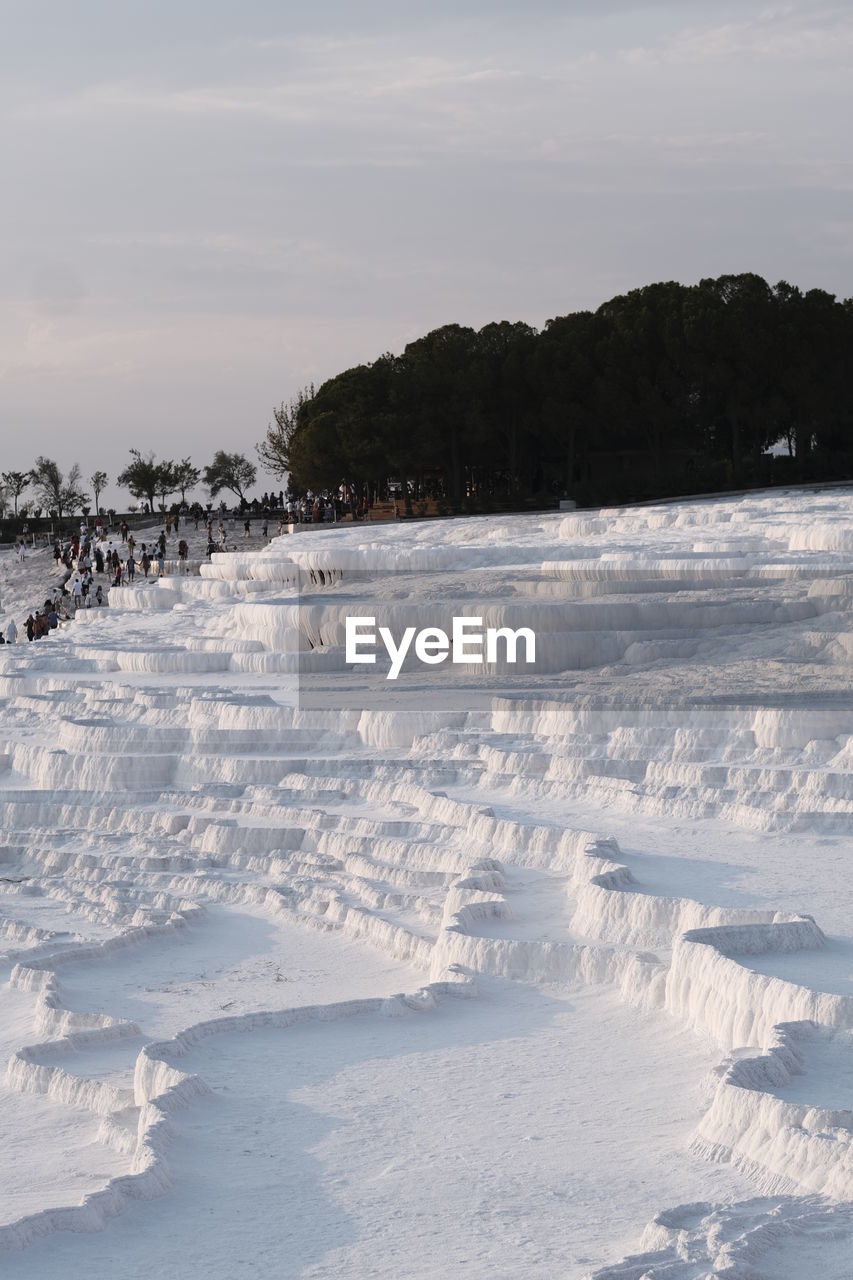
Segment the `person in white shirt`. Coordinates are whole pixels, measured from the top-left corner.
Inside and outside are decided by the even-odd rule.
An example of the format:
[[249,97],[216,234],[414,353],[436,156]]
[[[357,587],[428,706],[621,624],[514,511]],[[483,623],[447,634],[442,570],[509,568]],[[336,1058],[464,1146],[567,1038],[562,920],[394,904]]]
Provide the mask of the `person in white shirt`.
[[12,644],[16,643],[18,631],[14,620],[10,620],[6,628],[6,641],[8,644]]

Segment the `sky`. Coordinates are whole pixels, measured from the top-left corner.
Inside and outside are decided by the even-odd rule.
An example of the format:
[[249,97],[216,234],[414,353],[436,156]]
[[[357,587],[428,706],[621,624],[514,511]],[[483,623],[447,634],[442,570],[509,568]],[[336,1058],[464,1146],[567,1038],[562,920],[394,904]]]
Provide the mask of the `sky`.
[[[849,297],[853,292],[853,171],[847,126],[853,117],[853,5],[712,0],[490,0],[302,1],[0,0],[0,469],[27,469],[38,452],[116,477],[131,447],[205,464],[219,447],[253,454],[277,402],[444,324],[523,320],[535,325],[661,278],[685,282],[742,269]],[[111,484],[105,501],[123,505],[127,498]]]

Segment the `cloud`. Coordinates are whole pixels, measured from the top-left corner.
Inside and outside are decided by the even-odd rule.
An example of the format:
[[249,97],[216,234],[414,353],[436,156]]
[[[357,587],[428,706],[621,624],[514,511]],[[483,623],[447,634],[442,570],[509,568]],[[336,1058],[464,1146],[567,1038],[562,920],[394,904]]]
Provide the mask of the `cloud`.
[[841,68],[846,53],[853,49],[853,12],[848,8],[807,4],[790,4],[764,7],[758,13],[739,21],[689,27],[668,35],[657,44],[628,47],[620,50],[620,57],[629,64],[694,64],[709,62],[726,62],[743,59],[776,62],[830,62]]

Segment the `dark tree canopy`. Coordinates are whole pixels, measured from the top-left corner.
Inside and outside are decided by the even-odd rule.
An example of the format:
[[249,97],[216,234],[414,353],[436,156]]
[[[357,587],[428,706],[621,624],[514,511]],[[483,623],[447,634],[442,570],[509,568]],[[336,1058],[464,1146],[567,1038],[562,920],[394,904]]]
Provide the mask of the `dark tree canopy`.
[[60,519],[80,508],[87,500],[86,495],[81,486],[81,471],[78,463],[73,464],[66,475],[61,470],[55,461],[40,455],[35,462],[32,473],[32,483],[43,506],[49,514],[54,514]]
[[201,477],[201,470],[194,465],[189,457],[185,457],[173,465],[172,479],[174,483],[174,488],[180,491],[182,504],[186,503],[186,491],[194,488],[198,483]]
[[387,354],[343,372],[279,408],[258,454],[279,476],[289,472],[294,489],[334,487],[343,482],[381,487],[391,479],[408,479],[415,492],[440,492],[452,510],[539,502],[564,493],[582,502],[611,502],[771,483],[853,477],[853,304],[816,289],[805,293],[783,281],[773,287],[756,274],[747,273],[703,280],[694,286],[662,281],[612,299],[596,310],[554,318],[539,332],[522,323],[495,322],[478,331],[451,323],[409,344],[400,355]]
[[173,480],[174,463],[166,461],[157,463],[153,453],[143,455],[138,449],[130,449],[131,463],[117,476],[117,483],[129,490],[133,497],[146,500],[151,511],[155,511],[155,502],[158,494],[163,494],[164,482],[168,493],[177,487]]
[[32,472],[6,471],[0,477],[3,486],[13,498],[14,512],[16,519],[18,515],[18,505],[20,497],[32,482],[33,476]]
[[233,493],[243,502],[245,498],[245,491],[255,482],[257,471],[256,466],[243,455],[220,450],[215,453],[212,464],[204,468],[204,482],[208,487],[212,498],[217,496],[221,491],[226,490]]
[[283,402],[273,410],[273,420],[268,426],[266,435],[256,448],[261,464],[272,474],[279,478],[285,477],[290,471],[289,454],[290,444],[297,427],[300,410],[304,404],[314,399],[316,392],[313,383],[298,392],[289,402]]
[[99,503],[100,495],[108,483],[108,475],[102,470],[97,470],[89,477],[89,483],[92,487],[95,503],[96,515],[100,515],[100,507]]

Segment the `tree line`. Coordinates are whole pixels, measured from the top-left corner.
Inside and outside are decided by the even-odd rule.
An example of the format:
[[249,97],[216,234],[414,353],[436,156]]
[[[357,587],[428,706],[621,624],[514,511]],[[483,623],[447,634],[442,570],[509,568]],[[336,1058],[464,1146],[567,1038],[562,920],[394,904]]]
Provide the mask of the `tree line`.
[[[127,489],[134,498],[146,503],[150,512],[165,511],[170,497],[179,493],[181,506],[186,503],[186,495],[202,481],[213,499],[224,491],[231,492],[243,505],[247,490],[256,482],[257,468],[245,455],[218,450],[211,464],[202,468],[196,467],[188,456],[179,461],[157,460],[153,454],[131,449],[129,463],[116,478],[116,484]],[[55,460],[39,455],[30,471],[5,471],[0,474],[0,515],[11,507],[15,518],[50,516],[60,520],[81,512],[87,516],[94,506],[95,513],[100,514],[100,497],[110,481],[104,470],[97,470],[84,482],[79,464],[75,463],[64,473]],[[29,492],[33,495],[22,503],[21,498]],[[91,490],[91,497],[85,486],[86,482]]]
[[673,282],[655,283],[614,298],[597,308],[551,319],[540,332],[525,323],[494,322],[479,330],[450,323],[407,345],[401,355],[386,353],[306,389],[277,409],[258,451],[263,464],[276,475],[289,474],[294,490],[368,486],[376,492],[395,485],[408,495],[431,494],[455,510],[534,504],[567,495],[583,503],[620,501],[777,482],[853,477],[853,305],[817,288],[804,292],[784,281],[774,286],[752,273],[704,279],[692,287]]
[[[584,504],[608,503],[763,484],[853,478],[853,301],[746,273],[702,280],[695,286],[661,281],[616,297],[596,309],[553,318],[540,331],[522,322],[493,322],[478,330],[450,323],[407,345],[400,356],[388,353],[305,389],[277,408],[256,454],[266,470],[287,481],[290,494],[336,492],[344,484],[349,502],[397,493],[406,499],[433,498],[440,510],[485,510],[550,504],[563,495]],[[228,491],[242,507],[258,473],[245,454],[218,450],[209,466],[197,467],[189,457],[168,461],[134,449],[115,481],[152,513],[204,483],[212,499]],[[0,514],[65,517],[99,508],[109,477],[98,469],[85,481],[76,462],[65,474],[54,460],[40,455],[30,470],[0,472]]]

